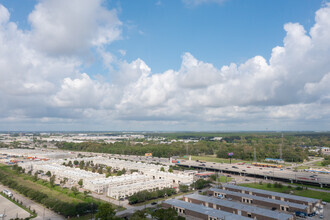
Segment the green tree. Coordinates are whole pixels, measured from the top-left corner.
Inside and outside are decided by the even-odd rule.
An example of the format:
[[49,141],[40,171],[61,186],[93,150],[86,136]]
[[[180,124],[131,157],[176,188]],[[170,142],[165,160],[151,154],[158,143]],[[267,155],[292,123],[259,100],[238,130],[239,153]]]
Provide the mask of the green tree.
[[82,187],[83,185],[83,179],[80,179],[78,182],[79,186]]
[[38,180],[38,172],[36,172],[35,171],[33,180],[36,181]]
[[167,208],[169,209],[159,209],[154,212],[151,214],[154,219],[161,220],[177,220],[186,219],[177,215],[179,214],[172,208]]
[[115,219],[115,214],[116,214],[113,207],[108,203],[104,203],[102,204],[98,207],[98,211],[96,215],[96,219],[105,220],[110,220]]
[[179,186],[179,190],[182,192],[188,192],[189,188],[187,185],[184,185],[180,184]]
[[51,172],[49,171],[47,171],[46,175],[49,177],[51,177]]
[[147,212],[144,210],[137,210],[137,211],[133,213],[133,214],[130,218],[130,220],[147,220]]
[[210,182],[210,181],[202,179],[198,179],[195,183],[191,184],[192,187],[196,187],[196,189],[202,189],[208,186],[209,186]]
[[76,195],[80,192],[79,191],[76,187],[73,186],[71,189],[75,196]]
[[50,183],[51,187],[54,187],[55,185],[55,180],[56,176],[54,175],[50,177]]
[[214,174],[210,176],[210,178],[212,181],[216,181],[216,177],[218,177]]
[[160,171],[166,172],[165,171],[164,167],[161,167]]
[[169,168],[168,172],[173,173],[173,171],[172,167],[170,168]]
[[189,186],[180,184],[179,187],[180,191],[183,192],[188,192],[189,188]]
[[84,161],[82,161],[84,160],[80,161],[79,166],[80,169],[83,169],[85,165]]

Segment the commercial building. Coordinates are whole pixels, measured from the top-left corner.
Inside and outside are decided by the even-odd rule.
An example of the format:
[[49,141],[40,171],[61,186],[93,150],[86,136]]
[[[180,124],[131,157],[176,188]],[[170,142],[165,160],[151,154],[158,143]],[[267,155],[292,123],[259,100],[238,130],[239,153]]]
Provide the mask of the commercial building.
[[303,212],[309,214],[313,212],[314,211],[310,210],[308,206],[301,204],[294,203],[285,201],[268,198],[242,193],[226,190],[215,188],[210,188],[207,193],[209,195],[217,197],[220,197],[228,199],[235,201],[239,201],[243,203],[251,204],[255,205],[269,208],[274,209],[281,211],[292,212]]
[[220,210],[247,217],[256,219],[269,220],[290,220],[294,219],[294,216],[289,214],[279,212],[254,206],[230,201],[213,197],[204,196],[196,194],[184,195],[184,201],[196,204],[201,205],[215,209]]
[[213,220],[227,219],[234,220],[251,220],[251,218],[246,217],[227,212],[211,208],[201,205],[194,204],[179,200],[173,199],[169,200],[167,200],[162,203],[163,208],[173,208],[177,211],[179,215],[186,217],[188,219],[194,219]]
[[[168,167],[154,164],[109,158],[101,157],[88,157],[84,158],[74,158],[66,160],[30,161],[20,165],[27,171],[37,172],[45,174],[49,171],[51,174],[56,176],[56,181],[65,182],[66,185],[69,184],[69,186],[78,185],[79,180],[83,180],[83,188],[99,194],[105,194],[115,199],[124,198],[132,195],[137,192],[145,190],[151,191],[168,187],[177,187],[181,184],[190,185],[193,181],[194,173],[190,172],[187,173],[183,172],[174,173],[159,171],[163,169],[167,171]],[[127,174],[119,176],[110,176],[108,177],[104,174],[95,173],[78,168],[70,167],[62,165],[63,162],[71,161],[84,161],[85,163],[89,162],[100,167],[110,166],[113,169],[121,170],[124,169],[128,171],[133,170],[132,174]]]
[[126,186],[132,184],[141,182],[145,182],[151,180],[150,176],[143,175],[136,173],[132,173],[134,174],[130,174],[119,176],[114,176],[106,178],[92,179],[87,179],[84,183],[84,188],[90,190],[99,194],[108,193],[109,188],[111,188],[125,185]]
[[284,163],[284,160],[283,159],[271,158],[266,158],[265,161],[268,162],[282,163]]
[[270,198],[276,200],[280,200],[282,201],[294,203],[301,204],[308,206],[309,212],[314,212],[321,204],[321,200],[319,199],[315,199],[306,197],[298,196],[287,194],[275,192],[264,190],[247,187],[239,186],[231,184],[226,184],[222,186],[222,189],[237,192],[248,194],[261,197]]
[[161,179],[157,179],[159,180],[151,180],[129,184],[117,186],[110,187],[109,186],[107,195],[112,198],[118,199],[123,198],[129,197],[135,193],[146,190],[151,191],[153,191],[161,189],[172,186],[171,182],[167,180]]

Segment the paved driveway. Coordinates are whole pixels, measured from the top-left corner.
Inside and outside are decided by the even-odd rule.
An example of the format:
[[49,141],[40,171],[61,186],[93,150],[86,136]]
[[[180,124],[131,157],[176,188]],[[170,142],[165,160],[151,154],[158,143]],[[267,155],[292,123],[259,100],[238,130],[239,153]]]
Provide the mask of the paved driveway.
[[9,200],[4,197],[0,195],[0,214],[6,214],[6,216],[4,219],[13,219],[17,217],[20,218],[26,218],[30,216],[30,214],[26,211]]
[[[13,197],[14,197],[20,201],[22,201],[24,206],[29,207],[31,207],[32,211],[34,209],[37,213],[38,216],[33,220],[44,220],[48,219],[53,220],[61,220],[65,219],[65,218],[52,211],[33,201],[10,189],[9,190],[13,193]],[[0,191],[2,191],[4,189],[9,189],[2,185],[0,185]],[[0,210],[1,214],[3,210],[1,210],[2,208]],[[15,219],[16,217],[16,212],[14,217]],[[2,207],[1,205],[0,203],[0,207]],[[9,219],[11,218],[7,218],[5,219]],[[6,213],[7,215],[7,210]]]

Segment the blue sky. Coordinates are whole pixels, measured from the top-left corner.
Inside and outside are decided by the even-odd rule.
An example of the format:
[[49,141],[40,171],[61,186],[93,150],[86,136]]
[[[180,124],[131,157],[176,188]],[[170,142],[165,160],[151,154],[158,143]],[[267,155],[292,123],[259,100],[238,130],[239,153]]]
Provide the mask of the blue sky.
[[[272,47],[281,45],[285,34],[283,24],[290,22],[298,22],[308,29],[314,24],[315,11],[320,8],[323,1],[319,0],[278,0],[274,1],[254,0],[250,1],[228,0],[220,4],[210,3],[194,6],[188,6],[179,0],[169,1],[158,1],[152,0],[138,1],[125,0],[121,1],[104,1],[103,5],[110,9],[117,8],[119,19],[124,22],[122,40],[119,40],[108,46],[110,50],[126,50],[126,59],[130,61],[140,58],[147,63],[154,73],[160,73],[170,68],[177,69],[181,66],[181,57],[184,52],[190,52],[198,59],[212,63],[216,66],[228,65],[232,62],[241,63],[253,56],[258,55],[269,58]],[[38,1],[32,0],[2,0],[0,2],[10,10],[12,21],[16,21],[21,29],[30,29],[27,17]],[[93,70],[104,72],[97,62]]]
[[[118,1],[84,0],[80,1],[48,0],[0,0],[0,32],[4,51],[8,50],[12,56],[0,57],[4,62],[0,92],[0,99],[6,103],[6,107],[0,109],[1,130],[21,130],[25,128],[37,129],[76,130],[82,127],[87,130],[261,130],[267,129],[282,130],[328,130],[330,117],[327,83],[330,70],[326,56],[329,48],[323,34],[328,32],[327,21],[329,3],[319,0],[275,0],[271,1],[257,0],[172,0]],[[17,86],[17,93],[8,90],[7,85]],[[317,107],[320,112],[310,113]],[[13,59],[21,56],[20,60]]]

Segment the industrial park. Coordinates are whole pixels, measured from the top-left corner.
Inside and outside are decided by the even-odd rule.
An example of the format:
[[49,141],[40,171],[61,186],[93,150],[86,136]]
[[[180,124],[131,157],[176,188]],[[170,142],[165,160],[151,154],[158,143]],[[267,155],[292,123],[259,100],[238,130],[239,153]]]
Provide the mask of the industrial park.
[[[311,176],[311,170],[297,172],[278,159],[273,164],[271,158],[267,158],[264,163],[250,162],[239,162],[233,161],[225,163],[211,162],[200,160],[193,160],[191,156],[178,157],[174,156],[168,158],[156,157],[146,152],[144,156],[61,150],[56,147],[56,141],[47,139],[41,142],[27,136],[22,135],[15,139],[16,143],[21,143],[20,148],[0,148],[0,163],[8,165],[46,183],[51,181],[53,185],[60,188],[73,190],[103,201],[123,207],[124,209],[118,208],[116,216],[124,218],[129,218],[133,215],[134,211],[157,207],[166,209],[173,208],[179,216],[189,219],[205,219],[209,220],[222,219],[285,219],[290,220],[304,218],[314,219],[323,218],[328,215],[329,209],[326,202],[322,200],[241,186],[240,183],[258,182],[273,183],[277,181],[286,183],[311,184],[325,189],[329,187],[330,179],[329,173],[315,171]],[[139,210],[131,205],[133,197],[144,192],[159,192],[167,189],[174,189],[179,196],[167,199],[166,192],[158,202],[151,201],[146,205],[138,206]],[[210,181],[207,188],[195,188],[199,181],[209,181],[212,177],[217,177],[215,182]],[[133,143],[144,138],[140,135],[130,136],[124,135]],[[12,198],[13,194],[10,189],[2,187],[4,195]],[[155,140],[164,140],[155,136]],[[6,139],[5,143],[14,143]],[[182,188],[188,189],[182,193]],[[78,135],[77,139],[83,135]],[[95,141],[94,137],[89,137]]]
[[330,0],[141,0],[0,0],[0,220],[268,220],[330,220]]

